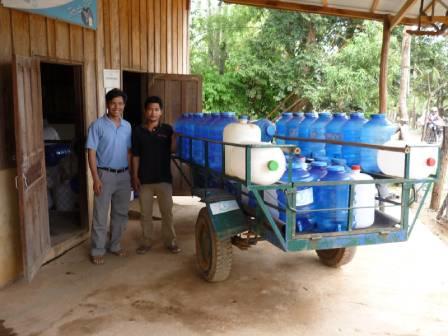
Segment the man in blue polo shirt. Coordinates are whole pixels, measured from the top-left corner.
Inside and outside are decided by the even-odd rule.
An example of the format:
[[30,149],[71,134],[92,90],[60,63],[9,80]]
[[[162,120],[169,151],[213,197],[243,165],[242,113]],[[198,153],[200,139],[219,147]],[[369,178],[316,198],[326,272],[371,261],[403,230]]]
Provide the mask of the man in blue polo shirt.
[[131,190],[129,167],[131,160],[131,125],[121,117],[126,103],[127,97],[125,93],[118,89],[113,89],[106,94],[106,101],[107,113],[90,125],[86,147],[88,151],[88,161],[93,180],[94,199],[93,220],[91,238],[91,247],[90,258],[93,264],[99,265],[104,263],[104,255],[106,251],[108,214],[110,209],[110,226],[111,236],[108,248],[111,253],[121,257],[127,255],[120,244],[128,219],[128,213]]

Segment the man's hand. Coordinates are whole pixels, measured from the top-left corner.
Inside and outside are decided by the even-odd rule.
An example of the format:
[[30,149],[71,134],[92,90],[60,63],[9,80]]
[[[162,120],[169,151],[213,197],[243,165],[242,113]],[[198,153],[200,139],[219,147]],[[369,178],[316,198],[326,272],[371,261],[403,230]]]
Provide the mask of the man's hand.
[[103,185],[102,186],[102,182],[100,178],[95,178],[94,180],[93,189],[96,196],[99,196],[101,194]]
[[134,191],[139,192],[140,190],[141,184],[140,179],[136,176],[135,175],[132,179],[132,186],[134,190]]

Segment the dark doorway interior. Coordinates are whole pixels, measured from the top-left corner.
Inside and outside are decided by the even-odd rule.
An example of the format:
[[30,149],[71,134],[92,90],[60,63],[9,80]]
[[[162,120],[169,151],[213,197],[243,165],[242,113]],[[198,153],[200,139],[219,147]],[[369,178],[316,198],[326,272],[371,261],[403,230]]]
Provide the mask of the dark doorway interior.
[[131,123],[133,128],[138,125],[142,122],[142,117],[143,105],[145,100],[147,96],[147,74],[143,73],[124,71],[123,74],[123,88],[124,92],[128,95],[128,100],[124,112],[124,119]]
[[83,148],[85,135],[84,130],[82,77],[82,67],[77,65],[67,65],[47,63],[41,63],[42,108],[44,121],[45,154],[47,175],[47,187],[51,242],[54,246],[87,229],[87,202],[85,157]]

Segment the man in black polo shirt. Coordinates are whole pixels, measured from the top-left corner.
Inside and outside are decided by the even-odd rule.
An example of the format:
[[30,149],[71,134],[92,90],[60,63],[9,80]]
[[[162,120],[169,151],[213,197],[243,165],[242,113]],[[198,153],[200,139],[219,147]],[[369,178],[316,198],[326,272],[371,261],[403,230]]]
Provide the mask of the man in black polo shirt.
[[133,176],[132,180],[134,189],[139,192],[139,197],[141,209],[141,221],[143,237],[141,245],[137,249],[137,254],[143,254],[149,251],[153,242],[153,224],[152,220],[153,206],[153,196],[157,196],[159,207],[162,217],[162,234],[165,246],[169,250],[174,253],[180,252],[180,248],[177,245],[173,222],[172,209],[173,205],[172,196],[172,179],[170,165],[170,160],[171,152],[175,150],[174,132],[171,126],[160,122],[163,108],[163,103],[161,98],[153,96],[146,99],[144,110],[144,121],[142,125],[138,126],[134,129],[132,143],[133,161],[132,159],[133,172]]

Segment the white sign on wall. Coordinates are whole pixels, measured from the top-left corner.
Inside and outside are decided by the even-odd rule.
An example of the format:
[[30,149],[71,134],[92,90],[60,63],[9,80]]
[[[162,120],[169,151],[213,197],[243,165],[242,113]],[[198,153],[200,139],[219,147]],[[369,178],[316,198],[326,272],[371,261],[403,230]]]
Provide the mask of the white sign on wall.
[[104,85],[105,91],[106,93],[115,88],[121,88],[121,72],[120,70],[112,69],[104,69]]

